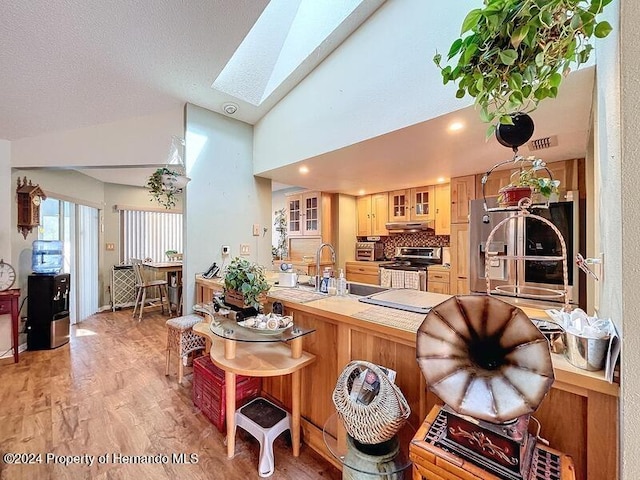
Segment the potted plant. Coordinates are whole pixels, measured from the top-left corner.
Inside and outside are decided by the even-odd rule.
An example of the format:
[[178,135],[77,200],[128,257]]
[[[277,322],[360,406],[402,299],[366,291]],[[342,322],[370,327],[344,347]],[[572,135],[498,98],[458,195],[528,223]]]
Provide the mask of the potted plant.
[[275,216],[274,223],[275,229],[279,234],[277,247],[272,250],[273,257],[276,259],[282,260],[286,258],[288,254],[287,239],[287,225],[286,212],[285,207],[274,212]]
[[183,175],[178,171],[169,169],[165,166],[156,170],[150,177],[147,182],[147,186],[153,199],[168,209],[176,206],[176,196],[182,192],[182,190],[191,179]]
[[520,201],[524,198],[529,198],[534,203],[542,203],[539,201],[535,202],[536,195],[540,201],[540,196],[548,201],[549,197],[553,194],[557,194],[559,190],[560,181],[553,179],[543,160],[532,157],[516,157],[514,162],[519,163],[519,168],[511,176],[511,180],[509,184],[499,190],[498,202],[501,207],[518,206]]
[[491,124],[487,132],[487,137],[495,131],[497,119],[500,124],[511,125],[513,112],[532,112],[543,99],[556,97],[564,75],[568,74],[572,64],[579,65],[587,61],[593,48],[589,43],[592,36],[599,38],[606,37],[612,29],[608,22],[595,19],[612,0],[484,0],[484,8],[472,9],[462,23],[461,36],[452,43],[447,55],[447,61],[457,58],[451,65],[441,66],[442,56],[437,52],[433,60],[441,70],[444,84],[457,81],[456,97],[461,98],[468,94],[474,98],[474,103],[480,110],[481,120]]
[[261,304],[265,299],[265,295],[270,287],[266,280],[263,267],[240,257],[235,257],[226,269],[224,280],[225,298],[225,302],[242,308],[252,307],[260,311]]

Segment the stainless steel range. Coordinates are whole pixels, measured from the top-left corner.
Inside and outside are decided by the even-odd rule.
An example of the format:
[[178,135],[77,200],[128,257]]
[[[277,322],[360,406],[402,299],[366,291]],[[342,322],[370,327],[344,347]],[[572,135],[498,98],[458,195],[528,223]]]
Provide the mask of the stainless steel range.
[[442,247],[397,247],[393,263],[380,264],[380,270],[381,286],[392,288],[411,288],[423,291],[427,291],[427,268],[431,265],[437,265],[442,264]]

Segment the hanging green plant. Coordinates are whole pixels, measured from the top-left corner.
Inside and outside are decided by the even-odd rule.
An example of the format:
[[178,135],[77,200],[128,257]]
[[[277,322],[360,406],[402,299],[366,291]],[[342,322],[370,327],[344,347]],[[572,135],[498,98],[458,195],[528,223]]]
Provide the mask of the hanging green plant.
[[174,207],[177,203],[177,195],[181,193],[183,188],[190,179],[182,174],[178,171],[169,169],[165,166],[156,170],[149,178],[146,185],[149,189],[152,200],[156,201],[167,209]]
[[606,37],[613,29],[609,23],[595,19],[612,0],[484,0],[484,8],[472,9],[462,23],[461,36],[453,42],[447,55],[447,61],[457,58],[452,64],[443,66],[441,54],[436,53],[433,60],[440,69],[444,83],[457,82],[456,98],[461,98],[468,94],[475,99],[474,103],[480,110],[481,121],[491,124],[487,132],[487,138],[495,131],[496,123],[512,124],[512,112],[532,112],[543,99],[556,97],[562,80],[569,72],[573,63],[577,66],[587,61],[593,48],[589,41],[593,35],[598,38]]

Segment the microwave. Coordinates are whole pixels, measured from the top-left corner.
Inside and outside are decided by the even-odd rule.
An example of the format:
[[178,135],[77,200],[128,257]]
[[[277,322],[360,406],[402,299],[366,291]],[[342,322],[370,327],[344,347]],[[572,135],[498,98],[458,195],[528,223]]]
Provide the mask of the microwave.
[[384,259],[384,250],[382,242],[357,242],[356,245],[355,259],[358,261],[375,261]]

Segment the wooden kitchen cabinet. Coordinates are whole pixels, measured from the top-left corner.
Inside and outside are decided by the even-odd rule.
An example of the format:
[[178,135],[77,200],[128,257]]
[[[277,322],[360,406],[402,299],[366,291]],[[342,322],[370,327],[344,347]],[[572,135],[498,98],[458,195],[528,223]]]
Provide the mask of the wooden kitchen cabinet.
[[323,204],[325,196],[320,192],[303,192],[287,196],[287,214],[288,234],[290,237],[303,236],[321,236],[322,220]]
[[450,184],[451,206],[451,223],[469,223],[470,201],[476,198],[476,190],[475,175],[470,175],[466,176],[452,178]]
[[[546,166],[554,180],[560,180],[560,190],[563,191],[579,190],[578,175],[578,160],[574,159],[547,163]],[[494,171],[489,175],[485,188],[485,196],[497,196],[499,189],[509,184],[511,180],[511,175],[519,170],[516,168]],[[484,174],[478,174],[476,177],[476,194],[477,198],[482,198],[482,178]],[[542,172],[541,176],[546,176],[546,172]]]
[[[488,176],[484,191],[484,196],[488,197],[491,196],[498,196],[500,188],[507,186],[511,181],[511,175],[514,169],[508,169],[504,170],[498,170],[494,171]],[[483,198],[482,180],[484,173],[476,174],[476,191],[477,198]]]
[[450,235],[451,219],[451,203],[450,184],[440,184],[434,187],[435,197],[435,235]]
[[357,198],[357,236],[380,236],[389,235],[385,225],[388,221],[388,194],[385,192],[369,195],[365,195]]
[[410,211],[409,216],[409,220],[414,221],[421,221],[434,220],[435,218],[436,203],[435,186],[423,186],[421,187],[411,188],[409,191],[409,207]]
[[404,190],[388,191],[389,221],[392,222],[396,222],[409,221],[410,217],[410,202],[409,198],[410,194],[410,190]]
[[450,294],[450,269],[439,266],[437,267],[429,267],[427,274],[427,291],[433,293]]
[[350,281],[375,285],[379,285],[380,281],[379,276],[380,276],[378,263],[373,262],[355,261],[345,262],[345,273],[347,281]]
[[470,254],[469,247],[469,223],[451,224],[450,248],[451,256],[450,291],[451,294],[468,294],[470,289],[469,284],[469,258]]

